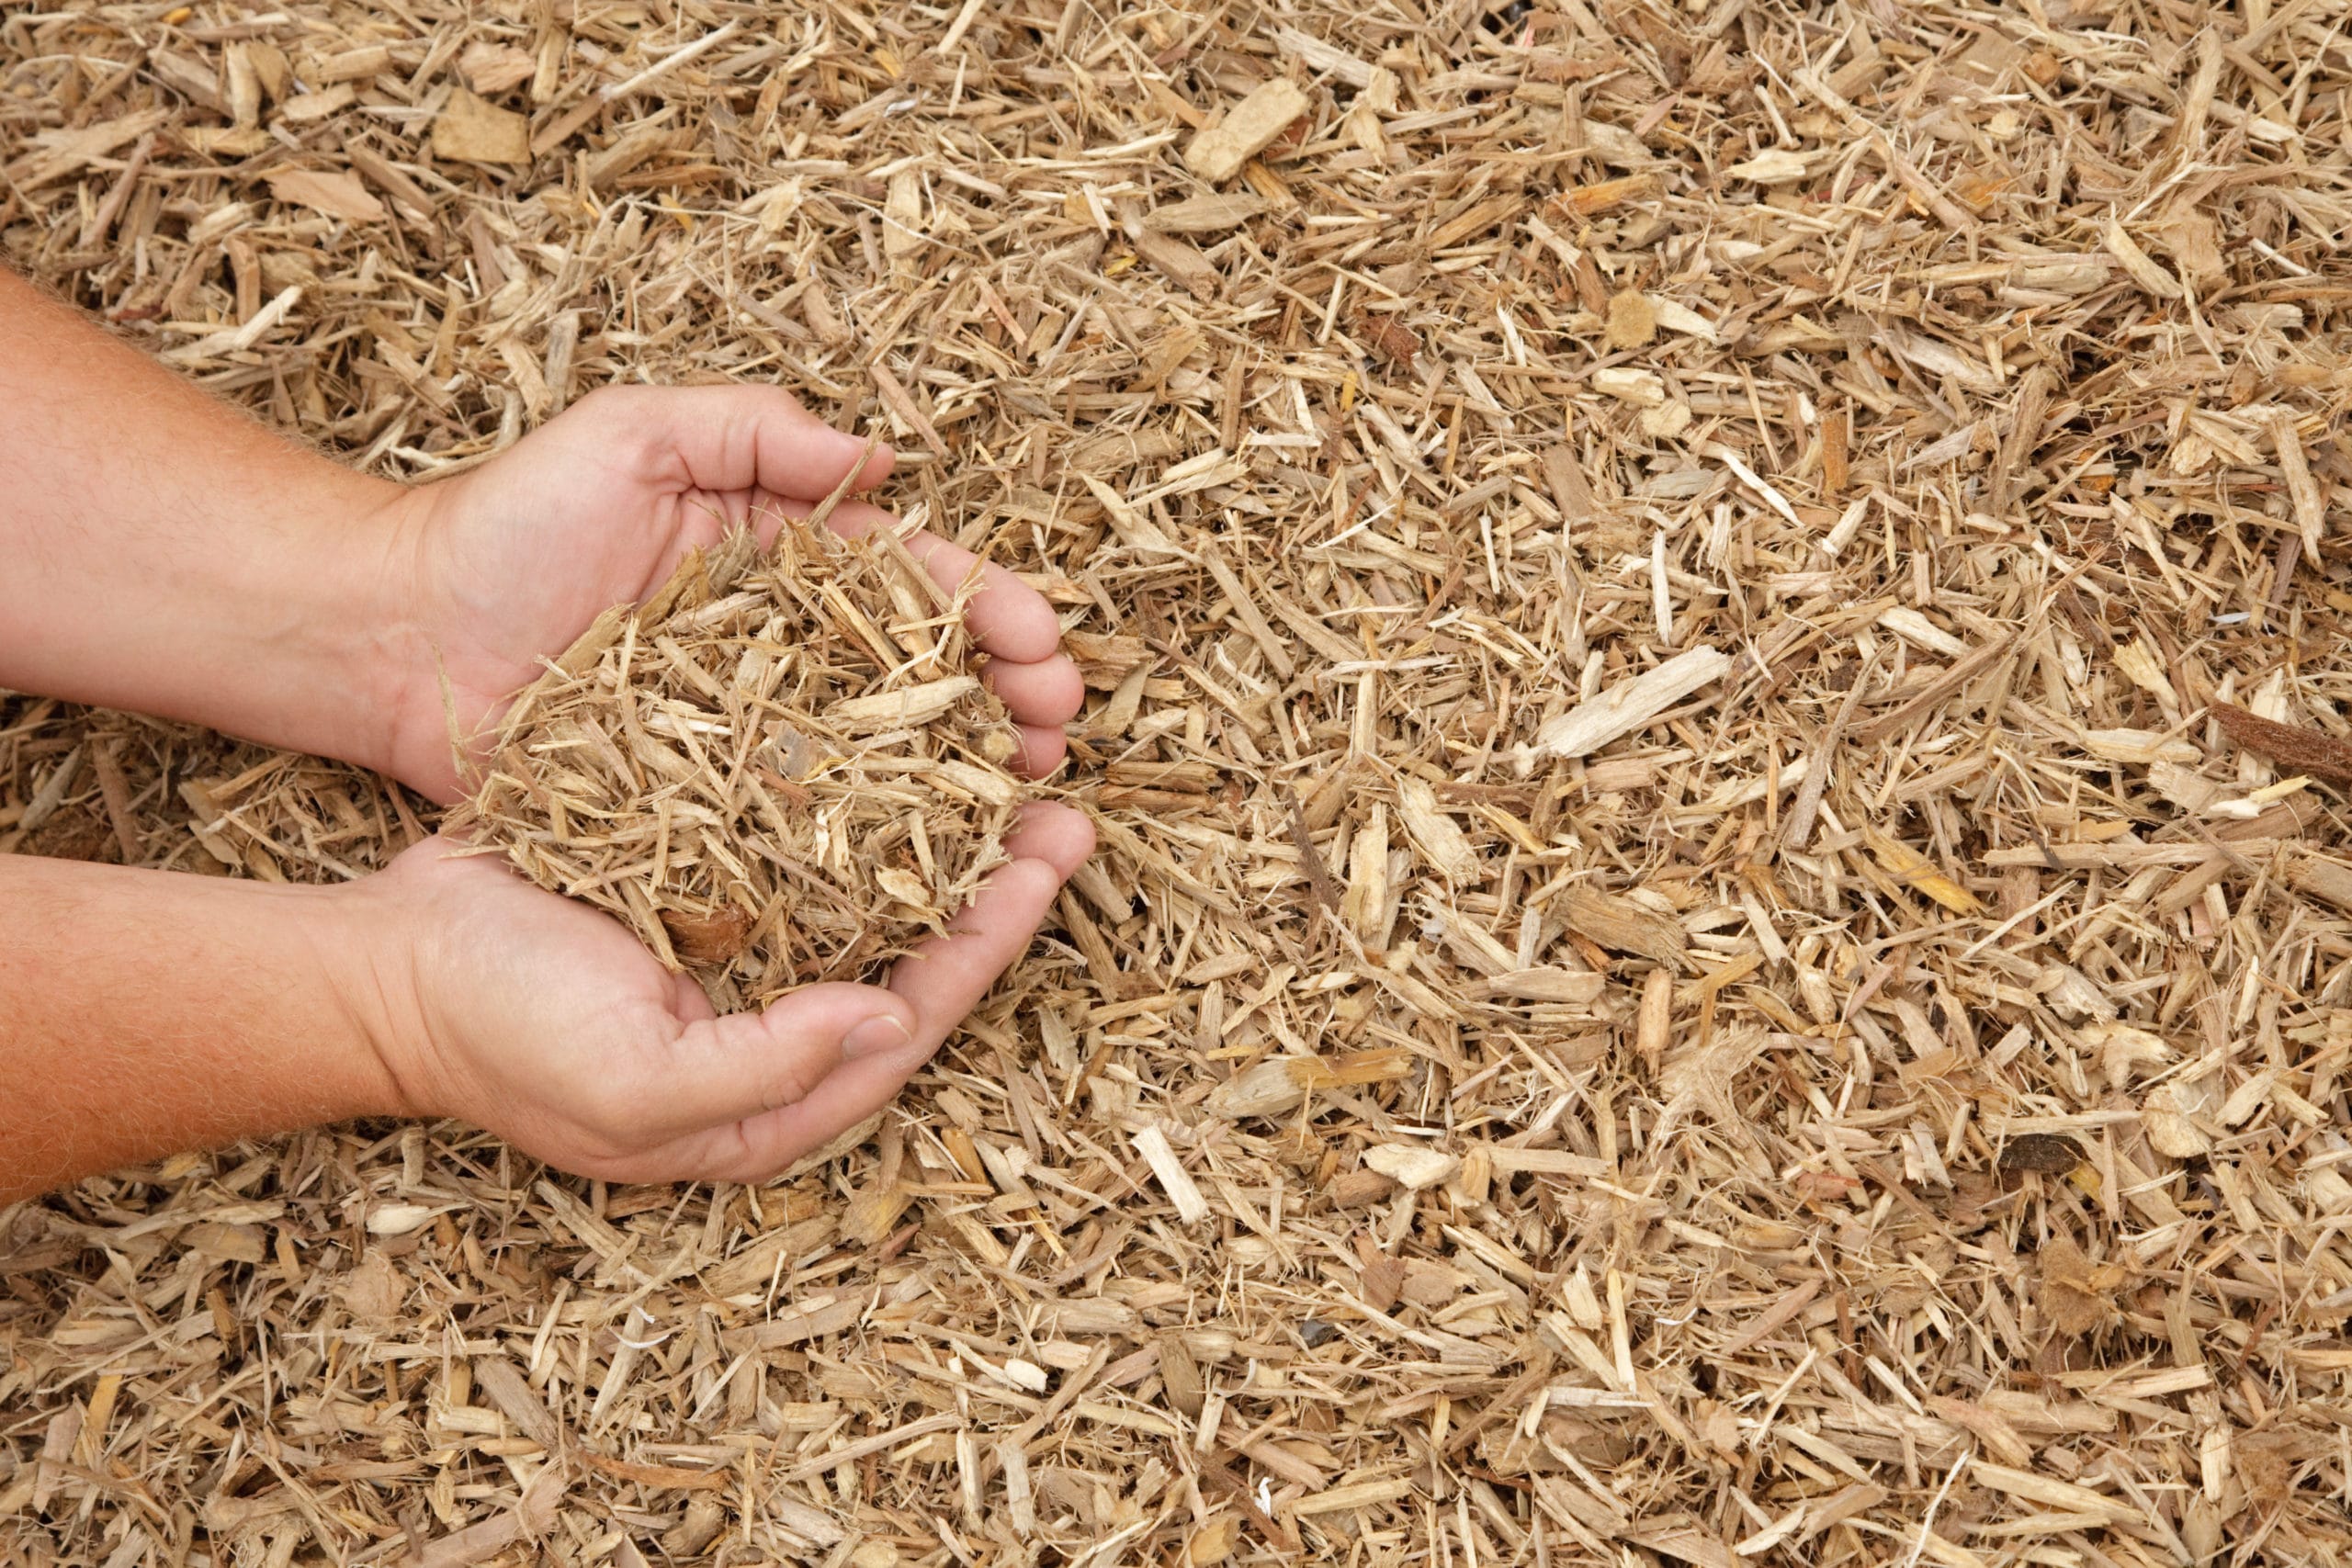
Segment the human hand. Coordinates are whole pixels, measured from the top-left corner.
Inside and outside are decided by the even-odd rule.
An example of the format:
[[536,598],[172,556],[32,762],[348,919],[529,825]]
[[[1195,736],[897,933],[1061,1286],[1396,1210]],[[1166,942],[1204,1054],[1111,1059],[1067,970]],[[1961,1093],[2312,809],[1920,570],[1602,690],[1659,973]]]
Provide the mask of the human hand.
[[351,887],[362,898],[364,928],[350,946],[371,955],[364,977],[345,986],[408,1114],[461,1117],[569,1171],[611,1180],[764,1179],[884,1107],[1029,942],[1063,883],[1092,849],[1092,825],[1069,807],[1033,804],[1004,847],[1009,855],[944,937],[929,940],[895,964],[883,987],[826,982],[792,992],[762,1012],[718,1017],[691,976],[665,972],[628,930],[598,910],[526,883],[492,857],[464,854],[438,837],[410,850],[384,872]]
[[[596,391],[498,457],[458,478],[409,491],[393,510],[391,558],[409,609],[386,660],[387,771],[439,801],[459,794],[439,683],[445,674],[465,732],[484,730],[512,697],[611,604],[642,601],[662,583],[687,549],[712,545],[732,527],[750,525],[766,543],[784,516],[807,516],[857,468],[852,489],[865,490],[888,476],[893,456],[879,447],[859,466],[864,442],[827,427],[776,388],[729,386],[665,389],[618,386]],[[1077,713],[1084,694],[1077,667],[1059,651],[1059,626],[1049,604],[1010,571],[988,565],[967,621],[989,663],[984,675],[1019,726],[1023,745],[1012,764],[1032,777],[1048,774],[1065,754],[1061,726]],[[976,561],[971,553],[933,534],[915,533],[907,543],[944,589],[958,589]],[[845,501],[830,514],[831,526],[851,537],[896,521],[876,506]]]

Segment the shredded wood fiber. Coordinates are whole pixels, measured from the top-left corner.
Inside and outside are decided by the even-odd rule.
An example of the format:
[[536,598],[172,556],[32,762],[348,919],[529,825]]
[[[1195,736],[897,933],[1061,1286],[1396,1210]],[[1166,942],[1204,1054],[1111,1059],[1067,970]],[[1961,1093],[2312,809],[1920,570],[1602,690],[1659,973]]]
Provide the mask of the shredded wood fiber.
[[786,519],[767,551],[746,531],[684,558],[665,586],[642,605],[608,610],[511,706],[471,795],[447,824],[542,886],[588,901],[628,922],[670,968],[690,970],[721,1009],[759,1006],[798,984],[865,977],[922,933],[942,931],[1001,854],[1023,787],[1002,765],[1018,745],[1010,719],[973,671],[960,596],[945,595],[888,528],[850,542],[826,528]]
[[[1031,956],[856,1147],[762,1188],[616,1189],[555,1177],[463,1127],[340,1128],[117,1174],[0,1215],[0,1558],[131,1568],[383,1562],[1113,1568],[1117,1563],[2146,1568],[2352,1561],[2352,557],[2342,543],[2352,468],[2352,8],[2346,0],[1713,1],[824,0],[50,7],[0,15],[0,250],[206,384],[380,473],[455,474],[606,381],[775,380],[901,451],[891,503],[1031,579],[1060,610],[1092,692],[1058,785],[1096,809],[1103,841]],[[0,847],[289,879],[362,874],[433,818],[353,771],[35,699],[0,698]]]

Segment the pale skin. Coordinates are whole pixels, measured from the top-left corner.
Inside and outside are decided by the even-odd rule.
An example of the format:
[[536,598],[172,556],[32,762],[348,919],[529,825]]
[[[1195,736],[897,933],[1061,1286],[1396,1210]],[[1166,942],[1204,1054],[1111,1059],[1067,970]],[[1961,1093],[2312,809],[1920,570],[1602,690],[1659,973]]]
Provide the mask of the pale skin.
[[[1001,865],[951,932],[896,964],[883,984],[808,986],[758,1013],[717,1018],[692,979],[666,973],[622,926],[435,838],[359,883],[300,888],[0,854],[0,1203],[168,1153],[363,1115],[464,1118],[568,1170],[616,1180],[762,1179],[885,1106],[1028,943],[1093,840],[1080,813],[1029,807]],[[373,767],[442,802],[459,788],[443,704],[443,673],[464,727],[477,728],[608,604],[637,600],[729,526],[806,514],[847,479],[862,491],[888,477],[892,456],[826,426],[774,388],[615,389],[594,394],[492,461],[442,483],[411,488],[360,474],[272,434],[0,270],[0,687],[141,711]],[[1009,572],[989,566],[970,619],[991,683],[1022,729],[1021,770],[1037,777],[1057,766],[1082,688],[1049,604]],[[909,545],[951,590],[976,563],[950,541],[917,532]],[[896,524],[886,512],[852,500],[830,518],[845,534]]]

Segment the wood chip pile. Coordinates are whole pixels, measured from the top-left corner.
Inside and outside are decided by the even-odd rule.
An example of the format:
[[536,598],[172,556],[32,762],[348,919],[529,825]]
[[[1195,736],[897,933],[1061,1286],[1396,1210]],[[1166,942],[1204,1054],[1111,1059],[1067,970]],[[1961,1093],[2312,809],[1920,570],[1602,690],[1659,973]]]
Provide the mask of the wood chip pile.
[[[2158,1564],[2335,1562],[2350,1548],[2352,867],[2346,307],[2352,299],[2352,13],[2341,0],[2140,0],[1286,4],[637,0],[356,7],[62,6],[0,19],[0,249],[191,376],[374,470],[422,480],[460,470],[605,381],[774,380],[908,455],[890,499],[1042,588],[1093,688],[1060,784],[1099,814],[1104,841],[1030,959],[858,1146],[763,1188],[616,1189],[556,1177],[462,1127],[347,1127],[119,1174],[0,1214],[0,1557],[76,1563],[1170,1563]],[[139,721],[0,698],[0,848],[289,878],[361,874],[430,818],[358,775]]]
[[1002,765],[1019,746],[1012,724],[973,671],[960,600],[943,593],[888,529],[856,542],[787,519],[767,551],[746,531],[684,560],[664,588],[634,611],[608,610],[512,705],[471,796],[445,824],[541,885],[598,906],[631,926],[667,967],[692,973],[723,1011],[761,1005],[803,983],[871,978],[925,932],[942,932],[997,863],[1024,788]]

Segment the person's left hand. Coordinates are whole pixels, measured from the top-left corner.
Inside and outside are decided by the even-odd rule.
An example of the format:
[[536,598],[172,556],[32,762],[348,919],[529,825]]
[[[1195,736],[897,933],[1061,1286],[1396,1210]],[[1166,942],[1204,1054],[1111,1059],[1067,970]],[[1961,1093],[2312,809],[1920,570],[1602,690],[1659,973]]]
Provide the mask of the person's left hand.
[[[412,491],[395,502],[387,569],[401,579],[408,620],[391,634],[386,771],[438,801],[460,793],[439,684],[445,671],[461,728],[470,735],[494,724],[513,696],[611,604],[640,602],[661,585],[688,549],[715,543],[734,526],[752,525],[765,543],[785,515],[806,516],[857,467],[865,444],[823,424],[776,388],[730,386],[665,389],[621,386],[598,390],[492,461],[458,478]],[[1023,747],[1012,765],[1033,777],[1051,773],[1065,754],[1062,728],[1083,700],[1079,671],[1059,650],[1059,626],[1049,604],[1011,572],[990,564],[967,617],[988,663],[984,676],[1019,725]],[[942,586],[954,592],[969,573],[976,558],[943,537],[918,532],[907,543]],[[830,525],[850,537],[895,520],[874,505],[844,500],[830,515]],[[893,455],[877,446],[852,484],[864,491],[888,476]]]

